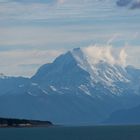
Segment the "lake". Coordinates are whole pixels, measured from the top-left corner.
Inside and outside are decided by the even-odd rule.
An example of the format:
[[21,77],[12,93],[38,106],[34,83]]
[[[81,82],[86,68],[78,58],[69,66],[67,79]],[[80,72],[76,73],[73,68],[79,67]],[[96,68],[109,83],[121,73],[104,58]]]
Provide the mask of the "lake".
[[1,128],[0,131],[0,140],[140,140],[140,126],[89,126],[85,127],[58,127],[40,128]]

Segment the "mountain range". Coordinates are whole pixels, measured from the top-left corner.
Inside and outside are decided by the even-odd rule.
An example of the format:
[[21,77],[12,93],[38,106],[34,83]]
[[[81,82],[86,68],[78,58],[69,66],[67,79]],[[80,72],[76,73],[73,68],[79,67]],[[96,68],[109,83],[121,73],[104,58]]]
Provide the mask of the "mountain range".
[[[102,51],[102,57],[96,57],[100,56],[98,51],[94,48],[89,54],[89,50],[87,49],[76,48],[66,53],[61,55],[55,59],[52,63],[46,64],[40,67],[38,71],[31,78],[17,77],[10,77],[0,74],[0,116],[2,117],[41,120],[48,120],[52,122],[57,124],[74,125],[86,125],[101,124],[102,122],[111,123],[125,123],[129,124],[134,122],[134,117],[129,117],[127,122],[127,116],[137,114],[137,110],[139,113],[140,97],[140,70],[132,66],[128,66],[124,65],[118,61],[121,57],[123,52],[120,52],[120,56],[116,62],[116,58],[111,56],[111,51]],[[120,111],[124,113],[119,120],[115,118],[118,118],[116,114],[120,115]],[[140,118],[138,122],[139,124],[140,120]],[[111,61],[108,60],[111,58]]]

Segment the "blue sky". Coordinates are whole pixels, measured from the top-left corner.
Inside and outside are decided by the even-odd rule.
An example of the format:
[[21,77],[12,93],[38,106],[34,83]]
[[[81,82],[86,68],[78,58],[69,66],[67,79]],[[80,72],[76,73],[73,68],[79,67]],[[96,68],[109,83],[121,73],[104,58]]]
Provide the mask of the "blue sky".
[[78,47],[85,47],[90,45],[99,44],[99,46],[106,46],[110,44],[114,47],[126,47],[128,55],[128,63],[137,66],[135,67],[140,67],[140,63],[138,61],[140,58],[139,53],[140,55],[140,6],[139,8],[140,1],[136,0],[0,0],[0,68],[0,72],[8,75],[12,75],[19,76],[17,75],[29,76],[33,75],[38,68],[40,66],[45,63],[52,62],[56,56],[70,49]]

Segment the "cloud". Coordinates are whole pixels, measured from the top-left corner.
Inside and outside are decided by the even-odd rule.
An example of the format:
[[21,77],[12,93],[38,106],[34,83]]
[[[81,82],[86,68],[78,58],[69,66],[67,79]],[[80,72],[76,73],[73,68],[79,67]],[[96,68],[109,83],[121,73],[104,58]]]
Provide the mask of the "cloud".
[[1,3],[14,2],[27,4],[34,3],[43,3],[46,4],[44,3],[49,4],[61,3],[61,4],[65,2],[65,0],[0,0]]
[[128,56],[125,49],[121,49],[119,56],[120,61],[119,59],[120,64],[125,65],[126,65],[127,56]]
[[91,46],[84,48],[83,49],[83,50],[85,53],[87,57],[90,62],[90,63],[95,64],[99,62],[100,61],[102,61],[112,64],[112,65],[117,64],[124,66],[126,65],[126,62],[127,54],[124,48],[115,49],[117,48],[110,46],[112,45],[107,46],[103,46],[93,45],[95,46]]
[[140,56],[140,46],[136,46],[130,45],[127,44],[127,45],[120,47],[113,46],[109,45],[92,45],[88,47],[83,48],[83,50],[85,53],[87,57],[90,62],[90,63],[95,64],[102,60],[102,61],[107,62],[113,65],[116,64],[122,65],[124,67],[128,65],[131,65],[137,68],[140,68],[140,62],[139,64]]
[[0,3],[9,2],[11,1],[9,0],[0,0]]
[[131,5],[131,9],[140,9],[140,1],[137,1]]
[[[30,75],[38,68],[37,64],[38,65],[51,61],[56,55],[52,55],[48,54],[44,55],[42,53],[47,51],[49,47],[49,49],[63,49],[61,48],[69,49],[77,47],[85,46],[96,43],[103,44],[110,38],[107,44],[109,45],[114,44],[118,47],[122,45],[126,42],[136,45],[140,45],[140,36],[139,32],[140,24],[139,11],[129,12],[125,10],[124,11],[120,10],[113,5],[118,0],[103,0],[99,4],[99,0],[32,0],[0,0],[0,48],[4,53],[1,52],[0,59],[1,57],[0,64],[1,64],[0,71],[9,74],[13,75],[17,74],[26,75]],[[122,63],[125,63],[124,58],[126,57],[123,51],[114,56]],[[139,53],[130,55],[129,54],[127,58],[131,56],[133,60],[132,63],[140,66],[139,62],[134,60],[139,58],[140,50]],[[114,57],[112,57],[112,49],[107,49],[111,51],[105,51],[107,59],[108,57],[113,64],[114,61]],[[42,56],[33,59],[35,52],[33,51],[37,48]],[[126,2],[125,4],[129,9],[132,4],[132,0],[127,6]],[[22,48],[28,50],[21,52],[17,50]],[[9,72],[8,64],[11,68]],[[29,53],[26,51],[29,50]],[[19,60],[19,62],[15,61]]]
[[109,45],[113,43],[117,38],[121,36],[122,35],[117,33],[115,34],[108,40],[107,44]]
[[119,0],[115,3],[119,6],[123,6],[121,7],[126,6],[127,6],[133,1],[131,0]]
[[61,5],[66,1],[64,0],[28,0],[0,0],[0,21],[5,22],[14,20],[17,21],[26,21],[45,20],[58,18],[56,16],[60,15],[59,14],[59,10],[56,14],[57,6],[58,8],[60,4]]
[[[98,33],[92,33],[91,30],[98,30],[98,28],[96,25],[95,27],[91,26],[85,27],[87,26],[74,25],[76,26],[63,26],[59,27],[57,26],[53,26],[43,27],[45,26],[40,27],[28,26],[23,27],[21,26],[13,27],[7,28],[9,27],[0,27],[0,49],[2,45],[3,46],[18,46],[18,48],[21,48],[23,46],[33,46],[42,49],[42,47],[46,48],[51,47],[51,45],[58,47],[58,46],[62,48],[66,47],[66,45],[72,46],[77,43],[90,41],[93,42],[93,40],[97,40],[95,41],[101,40],[105,40],[111,37],[112,35],[112,33],[107,33],[109,34],[104,35],[104,31],[102,34]],[[114,38],[116,35],[118,38],[118,36],[117,32],[115,36],[114,34]],[[78,29],[79,27],[79,31],[77,31]],[[114,40],[110,41],[110,43]],[[61,46],[64,44],[65,46]],[[107,31],[107,26],[106,29]]]
[[122,7],[127,7],[131,9],[140,9],[140,0],[119,0],[115,3],[119,6]]

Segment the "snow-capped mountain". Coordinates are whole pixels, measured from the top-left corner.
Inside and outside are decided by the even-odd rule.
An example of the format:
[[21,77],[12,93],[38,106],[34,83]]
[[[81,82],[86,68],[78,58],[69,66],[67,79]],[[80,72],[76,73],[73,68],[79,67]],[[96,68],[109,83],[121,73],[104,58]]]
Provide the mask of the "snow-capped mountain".
[[0,98],[0,113],[2,117],[15,117],[36,119],[49,120],[55,123],[68,124],[94,124],[100,122],[106,118],[114,111],[119,109],[123,109],[130,108],[140,103],[140,86],[138,81],[140,81],[140,70],[133,67],[125,66],[125,60],[126,55],[123,49],[118,55],[112,56],[111,48],[106,50],[101,47],[99,51],[96,47],[91,47],[87,48],[78,48],[68,52],[62,55],[55,59],[53,63],[42,65],[34,76],[29,79],[24,78],[20,77],[16,78],[12,78],[0,79],[0,87],[1,91]]
[[[132,83],[133,79],[135,79],[131,71],[130,73],[130,68],[125,66],[121,63],[122,59],[121,61],[115,60],[112,55],[110,51],[111,50],[103,50],[103,52],[98,52],[101,50],[96,50],[95,47],[90,47],[90,51],[92,49],[95,51],[97,51],[90,54],[86,51],[88,50],[78,48],[74,49],[63,55],[62,55],[55,60],[52,64],[46,64],[41,67],[38,71],[31,79],[35,82],[39,83],[48,89],[49,89],[48,86],[53,87],[53,91],[55,88],[55,92],[59,92],[65,95],[65,91],[63,92],[64,89],[68,90],[69,89],[74,88],[82,90],[90,95],[95,96],[95,94],[91,91],[96,89],[101,90],[101,94],[104,88],[106,90],[106,94],[119,95],[123,95],[128,86],[130,90]],[[102,58],[96,54],[96,56],[93,55],[96,53],[103,53]],[[132,67],[131,70],[135,72],[136,69]],[[100,88],[98,89],[99,84]],[[111,61],[109,60],[112,59]]]

